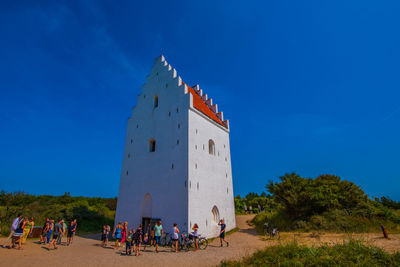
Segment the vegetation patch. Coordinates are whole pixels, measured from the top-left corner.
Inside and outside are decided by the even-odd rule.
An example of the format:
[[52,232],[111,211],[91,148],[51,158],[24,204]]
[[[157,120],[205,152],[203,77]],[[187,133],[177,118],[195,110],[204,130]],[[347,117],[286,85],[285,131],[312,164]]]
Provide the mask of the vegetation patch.
[[261,206],[263,212],[255,211],[259,214],[252,220],[258,230],[261,234],[265,222],[269,222],[281,231],[319,231],[317,230],[340,232],[380,232],[382,224],[391,233],[400,233],[400,203],[385,197],[371,199],[358,185],[334,175],[321,175],[314,179],[302,177],[295,173],[291,173],[280,177],[280,182],[270,182],[265,186],[270,194],[263,193],[262,195],[250,194],[244,198],[236,197],[235,202],[237,213],[243,213],[244,205]]
[[357,241],[352,239],[333,246],[324,245],[317,247],[310,247],[299,245],[295,242],[288,244],[269,247],[239,261],[224,261],[219,266],[296,266],[400,266],[400,253],[390,254],[375,246],[364,245],[361,241]]

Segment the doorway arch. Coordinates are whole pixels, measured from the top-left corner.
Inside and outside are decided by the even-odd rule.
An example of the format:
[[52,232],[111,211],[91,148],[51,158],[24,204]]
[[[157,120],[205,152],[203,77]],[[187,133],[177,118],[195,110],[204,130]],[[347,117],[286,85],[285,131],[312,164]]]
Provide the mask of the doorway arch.
[[143,199],[142,206],[142,218],[152,218],[152,198],[150,194],[148,193],[146,193]]
[[212,219],[214,223],[218,224],[220,220],[220,216],[219,211],[217,207],[218,206],[213,205],[215,206],[212,209]]

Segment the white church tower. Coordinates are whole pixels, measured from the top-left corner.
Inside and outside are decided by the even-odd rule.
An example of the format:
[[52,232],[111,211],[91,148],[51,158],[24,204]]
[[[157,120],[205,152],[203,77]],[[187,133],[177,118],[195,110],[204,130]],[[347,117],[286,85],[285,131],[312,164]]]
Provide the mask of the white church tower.
[[192,88],[183,82],[177,71],[168,64],[163,55],[156,59],[140,95],[128,121],[115,222],[127,220],[129,229],[142,224],[146,232],[157,219],[162,219],[164,232],[171,232],[173,223],[177,223],[181,231],[191,232],[192,226],[197,222],[201,235],[213,238],[219,234],[218,219],[224,219],[227,226],[227,231],[236,227],[229,137],[229,122],[223,119],[223,114],[213,102],[197,85]]

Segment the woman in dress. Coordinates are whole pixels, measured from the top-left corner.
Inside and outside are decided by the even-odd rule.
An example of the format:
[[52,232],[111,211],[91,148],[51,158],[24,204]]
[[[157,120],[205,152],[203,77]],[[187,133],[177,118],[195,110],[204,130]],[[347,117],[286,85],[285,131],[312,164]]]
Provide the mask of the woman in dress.
[[125,222],[121,231],[121,241],[123,244],[126,240],[126,236],[128,231],[128,222]]
[[34,225],[34,218],[32,217],[31,216],[30,221],[27,221],[26,225],[23,232],[22,243],[23,244],[25,243],[28,236],[32,233]]
[[[27,222],[27,218],[25,217],[24,219],[20,221],[18,226],[14,233],[14,239],[15,237],[17,242],[18,240],[18,245],[19,245],[18,249],[21,250],[22,248],[22,242],[23,232]],[[10,250],[11,246],[11,244],[9,247]]]

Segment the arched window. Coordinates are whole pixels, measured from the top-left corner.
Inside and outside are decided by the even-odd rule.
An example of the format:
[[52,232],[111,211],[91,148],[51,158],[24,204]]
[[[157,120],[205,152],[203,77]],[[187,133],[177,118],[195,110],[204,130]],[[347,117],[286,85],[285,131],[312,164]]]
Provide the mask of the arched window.
[[212,215],[213,223],[217,223],[215,224],[219,223],[220,217],[219,211],[217,207],[218,206],[214,206],[212,209]]
[[155,139],[150,139],[149,142],[149,151],[151,152],[155,152],[156,144],[156,143]]
[[158,95],[155,95],[154,98],[154,108],[157,108],[158,106]]
[[209,142],[209,154],[214,155],[215,155],[215,145],[214,141],[210,139]]

